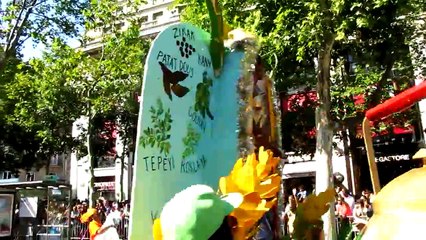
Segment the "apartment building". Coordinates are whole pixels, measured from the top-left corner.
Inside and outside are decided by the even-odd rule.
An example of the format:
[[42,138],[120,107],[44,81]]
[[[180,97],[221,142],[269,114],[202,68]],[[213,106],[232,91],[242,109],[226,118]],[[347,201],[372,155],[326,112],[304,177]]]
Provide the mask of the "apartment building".
[[[110,139],[111,149],[111,153],[97,158],[97,165],[94,171],[94,187],[97,194],[111,200],[129,199],[131,192],[131,185],[133,170],[133,152],[122,158],[123,144],[116,129],[110,129],[111,133]],[[140,28],[141,37],[153,37],[170,25],[179,22],[179,15],[181,8],[178,6],[172,8],[173,0],[149,0],[146,4],[141,6],[136,14],[142,18],[141,29]],[[79,157],[77,152],[73,152],[70,158],[70,183],[72,186],[73,197],[83,200],[89,198],[89,184],[91,177],[89,170],[90,164],[86,156]],[[83,49],[84,51],[95,54],[101,46],[102,31],[91,31],[86,33],[91,40]],[[87,118],[83,117],[74,123],[73,130],[73,136],[76,137],[81,134],[81,128],[87,125]],[[124,29],[130,24],[125,21],[117,23],[117,27]]]
[[46,175],[52,175],[56,176],[58,180],[61,180],[68,183],[70,176],[70,155],[65,153],[57,154],[51,157],[50,161],[49,166],[46,166],[39,169],[34,168],[27,170],[21,169],[16,173],[9,171],[0,171],[0,183],[28,182],[29,181],[41,181],[45,179]]

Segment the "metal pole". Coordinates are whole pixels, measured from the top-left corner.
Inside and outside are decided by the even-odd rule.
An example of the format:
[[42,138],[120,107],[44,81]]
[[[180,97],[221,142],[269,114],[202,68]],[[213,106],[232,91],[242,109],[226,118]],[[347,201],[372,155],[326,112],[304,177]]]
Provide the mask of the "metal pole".
[[71,234],[71,219],[70,219],[72,208],[71,193],[72,195],[72,187],[70,187],[72,186],[68,187],[68,211],[67,222],[68,226],[67,231],[67,239],[70,240]]
[[371,130],[370,124],[368,119],[364,117],[362,124],[364,139],[364,143],[365,141],[367,155],[370,172],[371,180],[373,188],[373,191],[376,195],[380,190],[380,183],[378,174],[377,167],[375,160],[375,154],[372,141]]

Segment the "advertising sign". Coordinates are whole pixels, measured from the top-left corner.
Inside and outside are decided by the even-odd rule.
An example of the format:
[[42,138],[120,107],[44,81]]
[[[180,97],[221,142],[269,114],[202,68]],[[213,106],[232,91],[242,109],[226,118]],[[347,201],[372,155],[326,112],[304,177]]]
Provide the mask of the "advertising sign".
[[20,199],[19,216],[23,218],[36,218],[37,214],[38,204],[38,197],[24,197]]
[[207,184],[217,190],[219,177],[227,175],[233,166],[238,155],[238,115],[240,106],[238,100],[237,84],[241,74],[241,61],[244,55],[242,52],[236,51],[227,54],[223,71],[219,79],[214,77],[211,59],[208,44],[210,37],[208,33],[187,23],[180,23],[169,27],[160,33],[153,42],[146,61],[139,117],[137,140],[135,171],[133,182],[130,231],[129,235],[130,239],[151,239],[153,219],[158,218],[165,203],[178,192],[193,184]]
[[0,237],[4,237],[11,236],[12,230],[13,211],[14,195],[12,194],[0,194]]

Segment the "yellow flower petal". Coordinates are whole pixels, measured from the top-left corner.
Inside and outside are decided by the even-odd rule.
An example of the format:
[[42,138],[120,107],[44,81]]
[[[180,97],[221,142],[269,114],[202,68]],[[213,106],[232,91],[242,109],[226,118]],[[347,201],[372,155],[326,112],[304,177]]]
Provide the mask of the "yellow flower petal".
[[244,165],[244,160],[243,158],[239,158],[235,164],[231,173],[232,175],[232,172],[237,171],[243,167]]
[[226,194],[234,192],[238,192],[240,191],[237,185],[235,185],[234,180],[233,182],[232,177],[228,176],[229,177],[221,177],[219,181],[219,189],[222,194]]
[[277,204],[277,198],[275,198],[269,201],[267,201],[267,204],[266,202],[265,207],[269,209],[273,207]]
[[321,193],[317,196],[313,195],[313,194],[308,196],[305,201],[300,205],[301,209],[300,210],[302,213],[305,220],[312,223],[319,220],[321,216],[327,212],[329,208],[329,202],[333,201],[334,195],[334,189],[331,188],[326,190],[326,191]]
[[257,162],[255,158],[255,154],[250,154],[252,155],[249,155],[246,162],[243,167],[232,173],[232,179],[241,191],[242,194],[246,194],[252,192],[254,192],[256,188],[260,181],[259,180],[257,176],[256,169]]
[[244,196],[243,203],[237,208],[242,209],[253,209],[257,208],[257,207],[261,201],[262,200],[258,192],[253,192],[245,195]]
[[274,175],[269,176],[266,181],[264,181],[260,184],[256,190],[260,195],[263,198],[270,198],[276,196],[280,188],[281,182],[281,178],[278,174],[274,174]]
[[249,155],[244,159],[241,158],[237,160],[231,173],[226,177],[221,178],[219,182],[219,188],[222,193],[238,192],[244,195],[243,203],[229,215],[237,219],[238,227],[233,229],[233,233],[234,239],[240,240],[248,238],[257,231],[256,227],[258,222],[270,208],[277,204],[277,194],[281,186],[281,176],[274,174],[275,168],[281,160],[273,157],[273,152],[260,147],[258,156],[259,161],[254,153]]
[[160,219],[155,219],[153,225],[153,236],[154,240],[161,240],[163,239],[162,234],[161,224]]

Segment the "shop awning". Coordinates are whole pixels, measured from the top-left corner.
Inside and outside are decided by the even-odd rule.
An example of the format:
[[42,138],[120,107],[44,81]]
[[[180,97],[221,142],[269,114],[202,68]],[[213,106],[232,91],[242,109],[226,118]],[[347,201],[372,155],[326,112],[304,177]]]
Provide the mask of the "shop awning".
[[288,163],[284,164],[284,166],[282,171],[282,175],[283,179],[293,178],[300,177],[305,177],[314,176],[316,171],[316,161],[304,161],[306,162]]

